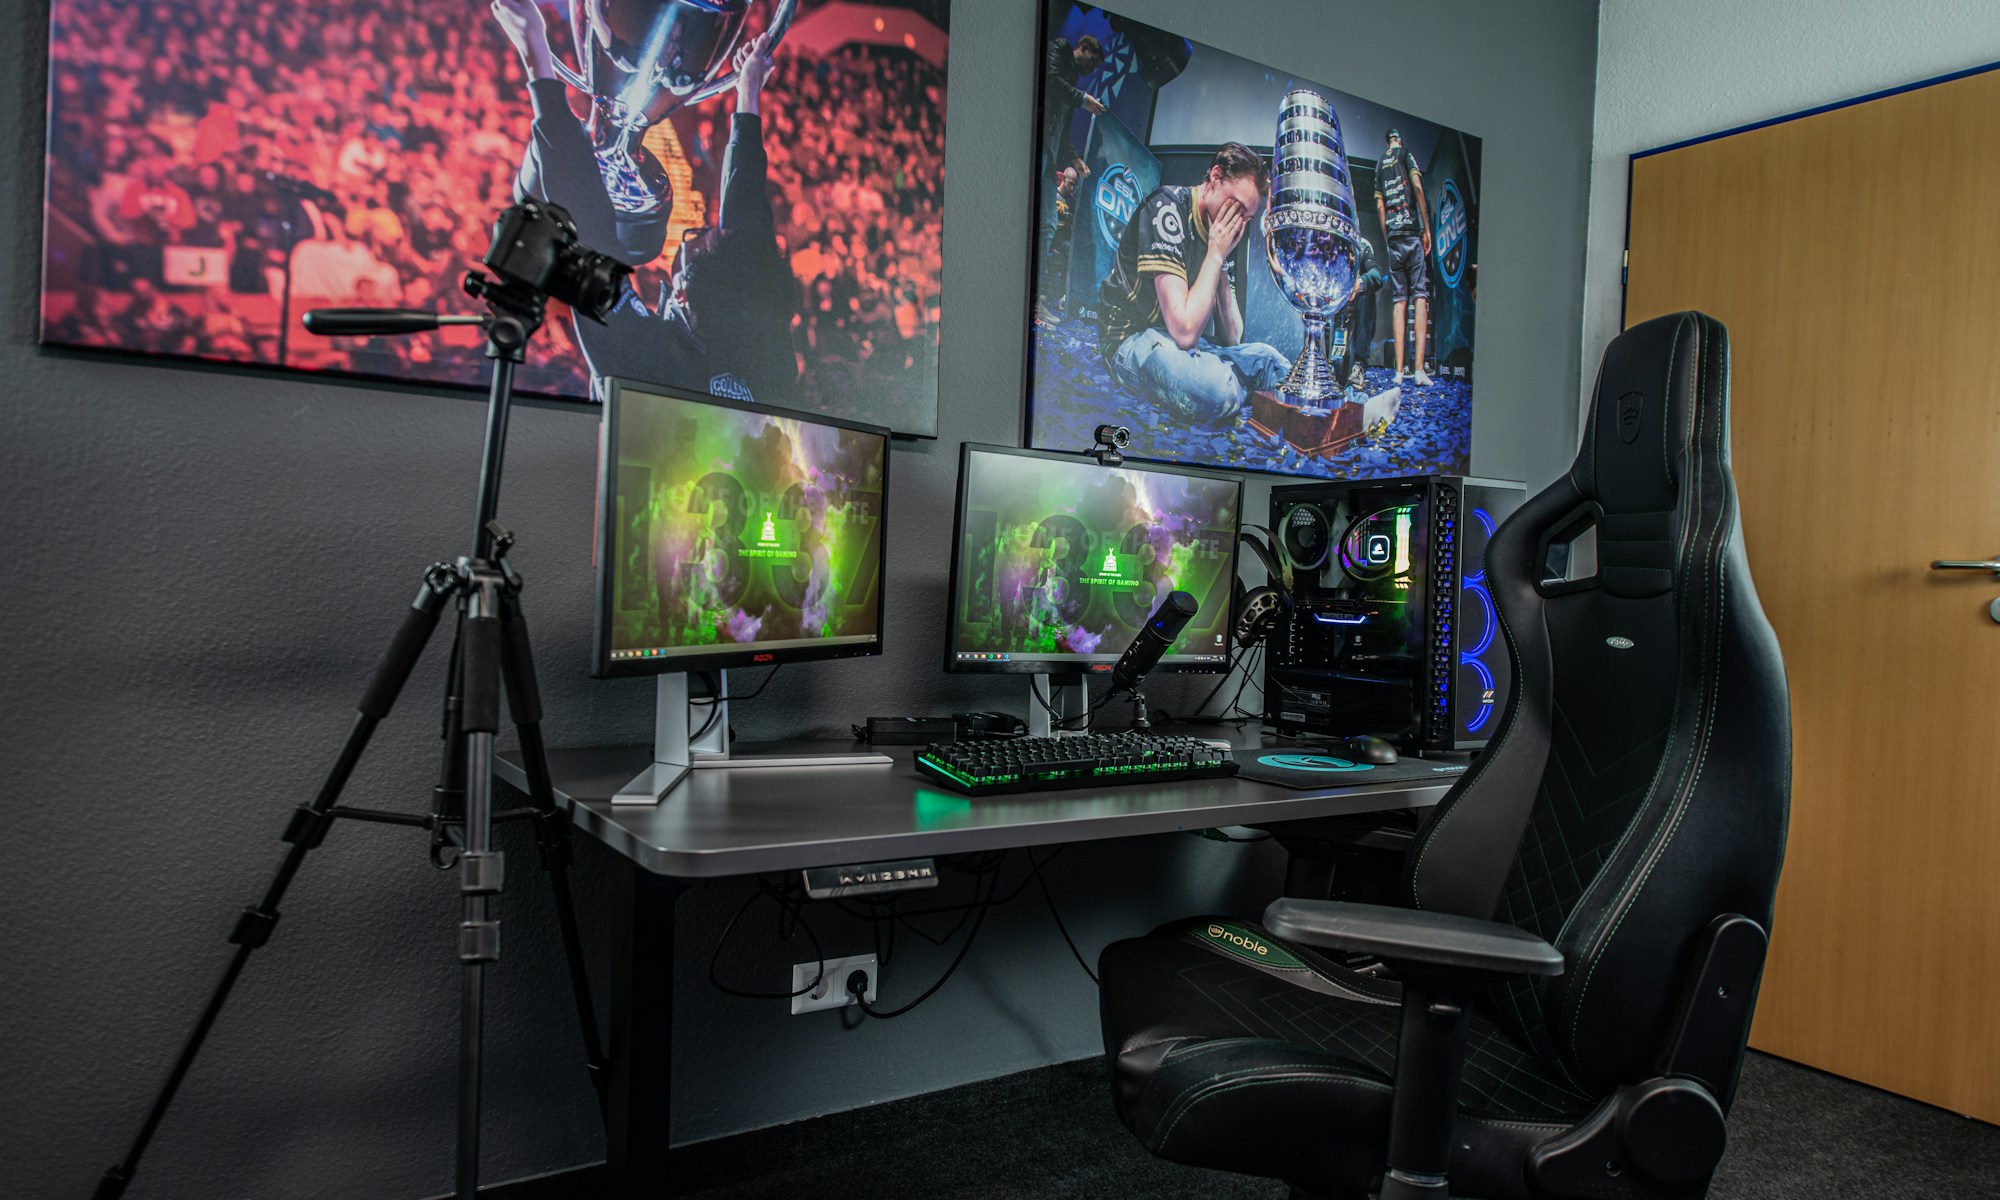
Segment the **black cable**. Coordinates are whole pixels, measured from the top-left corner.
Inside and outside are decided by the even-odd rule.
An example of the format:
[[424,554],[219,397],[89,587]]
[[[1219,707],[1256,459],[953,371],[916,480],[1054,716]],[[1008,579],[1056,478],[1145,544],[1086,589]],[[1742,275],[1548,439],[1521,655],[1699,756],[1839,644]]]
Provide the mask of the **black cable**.
[[[1209,719],[1202,716],[1203,712],[1239,669],[1243,668],[1245,661],[1255,647],[1240,647],[1236,652],[1229,668],[1210,692],[1198,703],[1191,716],[1184,719],[1189,722],[1198,722]],[[1222,716],[1226,716],[1226,710]]]
[[1111,689],[1103,692],[1087,706],[1084,713],[1066,717],[1053,708],[1049,699],[1044,700],[1031,677],[1030,686],[1030,694],[1036,701],[1056,722],[1052,729],[1071,731],[1069,727],[1073,722],[1081,720],[1087,721],[1116,696],[1125,693],[1127,689]]
[[762,693],[784,664],[779,662],[765,677],[754,691],[741,696],[718,697],[715,693],[721,691],[721,684],[714,674],[709,672],[701,673],[709,683],[711,695],[707,697],[696,697],[689,700],[690,706],[700,705],[709,708],[709,716],[697,732],[690,735],[690,742],[698,741],[712,729],[724,708],[717,700],[734,701],[747,701],[756,699]]
[[[978,906],[978,901],[959,906],[939,908],[920,914],[900,914],[892,909],[888,918],[892,926],[900,925],[931,944],[939,946],[945,945],[956,935]],[[910,921],[912,915],[926,915],[927,914],[957,912],[960,919],[942,936],[932,936]],[[873,920],[844,907],[842,911],[852,916]]]
[[768,896],[778,901],[781,910],[789,907],[785,899],[760,881],[758,890],[749,896],[725,926],[719,939],[709,965],[709,980],[712,986],[726,994],[740,998],[765,1000],[792,999],[817,989],[825,978],[825,957],[818,939],[800,911],[793,909],[792,913],[799,928],[803,929],[812,943],[820,967],[812,983],[796,991],[778,993],[745,991],[722,983],[717,974],[719,959],[733,929],[743,916],[758,899]]
[[[897,948],[897,935],[900,923],[892,919],[888,926],[887,950],[879,962],[885,968],[890,958],[895,955]],[[895,912],[897,897],[891,896],[886,906],[893,919]]]
[[1033,865],[1031,875],[1038,884],[1057,927],[1073,956],[1094,985],[1100,984],[1099,978],[1086,962],[1068,931],[1055,903],[1041,869],[1056,856],[1036,863],[1030,854],[1030,860]]
[[780,663],[772,667],[771,671],[767,674],[754,691],[740,696],[730,696],[726,698],[732,701],[746,701],[753,700],[760,696],[779,672],[784,664]]
[[[881,921],[877,909],[880,902],[878,898],[872,896],[868,898],[869,919],[875,956],[879,968],[886,968],[888,959],[883,946]],[[895,929],[892,921],[890,928]]]
[[[1072,722],[1085,719],[1096,712],[1098,705],[1092,705],[1085,713],[1066,716],[1052,706],[1052,698],[1046,699],[1042,696],[1033,677],[1030,677],[1030,693],[1035,700],[1056,722],[1051,728],[1059,730],[1067,730]],[[1054,689],[1052,684],[1051,693]]]
[[697,742],[711,730],[723,709],[715,703],[714,693],[718,692],[721,686],[718,677],[712,672],[705,671],[700,673],[710,689],[711,696],[690,698],[688,706],[705,705],[710,709],[708,718],[697,731],[689,736],[690,743]]
[[[1226,719],[1233,714],[1240,716],[1245,719],[1252,719],[1260,714],[1251,714],[1242,710],[1240,706],[1241,697],[1255,673],[1254,669],[1245,671],[1243,678],[1231,700],[1230,704],[1224,711],[1222,718]],[[1262,655],[1260,646],[1258,660],[1262,662]]]
[[[759,878],[756,892],[747,898],[724,927],[709,965],[710,984],[726,994],[747,999],[792,999],[818,989],[826,978],[826,961],[820,941],[805,918],[802,899],[785,888]],[[972,921],[953,961],[930,987],[903,1007],[880,1012],[869,1005],[861,993],[850,991],[858,1005],[870,1016],[888,1019],[904,1015],[937,993],[965,959],[990,909],[1018,898],[1031,881],[1037,884],[1073,957],[1095,983],[1096,978],[1064,924],[1042,872],[1065,849],[1060,845],[1039,861],[1029,854],[1030,870],[1005,896],[999,896],[1003,871],[1009,852],[1002,850],[942,860],[945,866],[987,881],[983,897],[975,883],[975,898],[966,903],[900,913],[895,906],[902,897],[891,897],[885,902],[870,898],[867,912],[858,911],[845,901],[832,901],[838,911],[871,923],[879,970],[894,953],[894,935],[900,925],[935,945],[945,945]],[[780,939],[789,940],[786,919],[810,939],[820,967],[811,983],[793,992],[753,992],[728,985],[719,980],[719,960],[735,927],[759,898],[770,898],[778,908]],[[958,913],[959,919],[942,937],[934,937],[914,924],[913,917]],[[882,935],[885,921],[889,939],[885,945]]]
[[879,1019],[889,1019],[901,1016],[913,1010],[938,991],[952,976],[963,961],[977,937],[998,886],[997,872],[988,887],[988,897],[980,903],[974,922],[952,963],[932,985],[913,1000],[896,1009],[881,1011],[871,1006],[865,997],[865,985],[859,989],[852,985],[860,979],[859,971],[849,979],[848,992],[866,1014]]

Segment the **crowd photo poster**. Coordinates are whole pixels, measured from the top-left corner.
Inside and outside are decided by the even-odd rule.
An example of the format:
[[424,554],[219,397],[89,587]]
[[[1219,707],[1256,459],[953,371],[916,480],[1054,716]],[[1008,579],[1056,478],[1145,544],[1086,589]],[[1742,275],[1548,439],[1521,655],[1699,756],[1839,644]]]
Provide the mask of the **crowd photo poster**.
[[527,393],[591,402],[601,378],[623,377],[888,426],[907,435],[936,436],[949,0],[493,0],[450,4],[429,0],[52,0],[41,338],[55,345],[479,387],[487,370],[477,326],[399,338],[317,338],[299,328],[311,307],[382,306],[478,313],[460,281],[485,255],[497,213],[522,199],[549,201],[570,211],[583,244],[637,268],[605,325],[558,312],[532,346],[517,383]]

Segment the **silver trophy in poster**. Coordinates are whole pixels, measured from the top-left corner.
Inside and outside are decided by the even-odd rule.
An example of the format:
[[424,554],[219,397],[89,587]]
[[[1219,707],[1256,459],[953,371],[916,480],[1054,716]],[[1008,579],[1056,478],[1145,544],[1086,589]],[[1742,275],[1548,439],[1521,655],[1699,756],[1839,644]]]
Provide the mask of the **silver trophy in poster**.
[[1280,106],[1274,147],[1270,204],[1262,221],[1267,257],[1278,289],[1304,317],[1304,344],[1281,388],[1286,398],[1311,411],[1339,401],[1342,392],[1326,347],[1330,322],[1351,299],[1356,281],[1359,230],[1341,129],[1333,106],[1317,92],[1298,88],[1285,94]]
[[[755,0],[568,0],[570,29],[578,63],[574,68],[558,59],[554,66],[564,81],[590,99],[589,130],[598,166],[617,217],[624,259],[637,265],[661,253],[673,204],[673,186],[662,163],[643,143],[647,133],[678,109],[710,99],[736,85],[734,58],[741,45]],[[773,50],[782,39],[796,14],[797,0],[773,0],[768,28]]]

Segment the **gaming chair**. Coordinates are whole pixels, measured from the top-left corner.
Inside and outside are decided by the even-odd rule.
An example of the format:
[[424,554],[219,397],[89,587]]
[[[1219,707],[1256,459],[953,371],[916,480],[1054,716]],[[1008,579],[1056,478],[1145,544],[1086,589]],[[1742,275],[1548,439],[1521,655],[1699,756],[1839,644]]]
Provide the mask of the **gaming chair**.
[[[1279,899],[1257,925],[1214,916],[1176,922],[1103,951],[1101,1007],[1118,1114],[1153,1154],[1173,1161],[1291,1181],[1295,1197],[1688,1200],[1704,1196],[1721,1153],[1761,972],[1787,825],[1790,747],[1787,691],[1778,646],[1751,583],[1728,459],[1726,330],[1708,316],[1684,312],[1636,325],[1607,347],[1580,452],[1568,474],[1524,505],[1492,538],[1486,567],[1519,680],[1495,739],[1438,806],[1407,854],[1401,907]],[[1374,954],[1382,972],[1351,970],[1322,951]],[[1598,553],[1591,569],[1567,547],[1593,529]]]

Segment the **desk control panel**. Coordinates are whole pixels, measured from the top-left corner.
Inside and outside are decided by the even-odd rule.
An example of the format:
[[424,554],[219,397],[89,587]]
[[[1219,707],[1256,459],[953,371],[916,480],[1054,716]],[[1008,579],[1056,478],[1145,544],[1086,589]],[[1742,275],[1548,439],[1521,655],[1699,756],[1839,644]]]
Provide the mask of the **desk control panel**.
[[804,885],[808,898],[815,899],[895,893],[937,887],[938,877],[933,859],[921,858],[870,863],[808,868],[802,871]]

